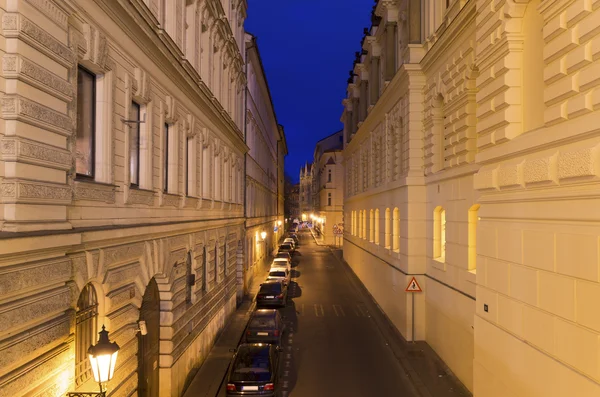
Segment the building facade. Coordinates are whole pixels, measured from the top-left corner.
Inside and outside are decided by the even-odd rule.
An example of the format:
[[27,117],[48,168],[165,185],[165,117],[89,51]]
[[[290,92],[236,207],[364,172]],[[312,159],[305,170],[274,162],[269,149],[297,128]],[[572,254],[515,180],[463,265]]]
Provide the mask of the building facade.
[[320,221],[314,223],[314,227],[321,235],[325,244],[338,246],[343,244],[343,231],[344,215],[343,211],[344,193],[344,174],[342,153],[343,149],[343,129],[317,142],[314,153],[313,170],[313,200],[314,214]]
[[[521,2],[380,0],[356,60],[344,102],[346,192],[344,257],[406,339],[426,340],[476,397],[594,395],[600,393],[600,365],[598,360],[600,325],[596,301],[599,294],[597,187],[599,182],[598,132],[600,100],[598,8],[583,1],[534,0]],[[414,318],[406,286],[415,276],[424,292],[415,294]]]
[[301,216],[306,215],[301,220],[305,221],[310,214],[310,213],[314,211],[313,196],[313,167],[312,163],[306,163],[304,167],[301,168],[299,176],[299,183],[300,187],[299,194],[299,208]]
[[[120,347],[115,375],[108,385],[110,396],[180,396],[236,305],[236,268],[241,267],[244,236],[244,107],[244,36],[245,0],[145,0],[123,1],[103,0],[3,1],[1,35],[3,66],[0,143],[0,396],[61,396],[70,391],[96,391],[86,349],[95,342],[103,325]],[[147,333],[140,332],[140,320],[145,322]]]
[[[258,265],[264,262],[276,247],[283,233],[283,163],[287,150],[283,127],[278,125],[259,51],[256,38],[246,32],[246,62],[248,82],[246,104],[246,142],[249,148],[246,158],[246,227],[245,248],[244,285],[248,286],[253,277]],[[264,240],[261,235],[266,232]]]

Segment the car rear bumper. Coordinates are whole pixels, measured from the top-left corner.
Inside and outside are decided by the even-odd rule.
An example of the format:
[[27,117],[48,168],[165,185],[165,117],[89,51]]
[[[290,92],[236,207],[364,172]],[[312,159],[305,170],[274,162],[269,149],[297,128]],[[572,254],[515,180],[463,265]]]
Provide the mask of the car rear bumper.
[[229,397],[238,396],[251,396],[270,397],[275,397],[275,392],[243,392],[239,391],[233,392],[228,391],[225,395]]
[[285,299],[257,299],[257,305],[260,306],[285,306]]

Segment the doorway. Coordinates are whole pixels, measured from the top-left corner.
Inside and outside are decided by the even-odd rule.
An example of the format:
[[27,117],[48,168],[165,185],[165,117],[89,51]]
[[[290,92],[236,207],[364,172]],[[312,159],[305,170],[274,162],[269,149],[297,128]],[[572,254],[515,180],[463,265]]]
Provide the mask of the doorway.
[[138,333],[138,397],[159,397],[159,367],[158,363],[159,357],[160,308],[160,300],[158,287],[154,278],[152,278],[147,287],[143,297],[142,305],[140,311],[140,321],[145,321],[147,332],[146,336],[139,332]]

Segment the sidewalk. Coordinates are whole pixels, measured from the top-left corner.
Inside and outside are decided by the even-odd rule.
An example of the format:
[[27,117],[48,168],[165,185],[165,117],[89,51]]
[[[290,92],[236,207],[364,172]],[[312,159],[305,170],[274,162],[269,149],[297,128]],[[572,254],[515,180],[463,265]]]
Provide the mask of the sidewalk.
[[405,339],[378,305],[370,293],[343,258],[342,250],[338,248],[331,248],[332,254],[337,258],[339,262],[345,265],[356,286],[364,291],[372,300],[371,304],[373,312],[378,311],[380,315],[371,317],[377,322],[381,333],[392,350],[394,354],[411,380],[420,397],[471,397],[472,395],[431,347],[424,341],[409,342]]
[[260,287],[260,284],[266,277],[270,268],[271,256],[260,267],[255,274],[251,285],[248,294],[244,296],[244,300],[228,321],[202,365],[185,391],[182,397],[215,397],[225,379],[230,362],[233,355],[229,350],[237,347],[242,337],[250,315],[255,308],[254,298]]
[[316,244],[320,246],[325,246],[324,239],[321,234],[318,234],[318,235],[314,233],[313,228],[309,228],[309,230]]

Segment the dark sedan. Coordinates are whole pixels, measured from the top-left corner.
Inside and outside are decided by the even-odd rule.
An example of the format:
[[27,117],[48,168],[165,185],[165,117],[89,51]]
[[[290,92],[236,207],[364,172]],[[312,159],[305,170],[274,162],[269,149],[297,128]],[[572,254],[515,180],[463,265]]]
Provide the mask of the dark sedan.
[[287,243],[279,245],[278,249],[278,253],[283,252],[289,252],[291,256],[294,250],[291,244]]
[[282,336],[285,329],[285,325],[279,312],[274,309],[258,309],[253,313],[246,329],[245,340],[248,343],[266,343],[280,345]]
[[279,395],[278,378],[279,358],[280,348],[274,345],[256,343],[254,344],[240,344],[238,347],[228,374],[226,393],[227,396],[254,396],[273,397]]
[[262,285],[261,283],[260,289],[257,294],[256,301],[258,307],[271,306],[275,305],[285,307],[287,299],[287,289],[281,281],[273,280],[265,281]]

